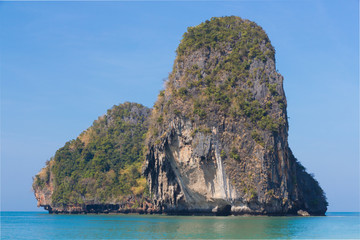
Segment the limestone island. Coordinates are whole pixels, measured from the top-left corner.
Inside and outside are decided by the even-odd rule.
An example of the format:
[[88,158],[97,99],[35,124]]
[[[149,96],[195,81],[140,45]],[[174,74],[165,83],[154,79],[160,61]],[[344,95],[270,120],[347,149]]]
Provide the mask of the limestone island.
[[164,90],[159,93],[158,98],[152,109],[139,104],[126,102],[109,110],[74,140],[68,142],[56,152],[43,169],[34,177],[33,188],[39,206],[43,207],[51,213],[123,213],[197,215],[324,215],[328,204],[324,193],[318,182],[305,169],[292,153],[288,145],[288,129],[287,104],[283,86],[283,77],[277,72],[275,62],[275,50],[263,29],[253,22],[233,16],[210,19],[195,27],[189,27],[177,49],[177,55]]

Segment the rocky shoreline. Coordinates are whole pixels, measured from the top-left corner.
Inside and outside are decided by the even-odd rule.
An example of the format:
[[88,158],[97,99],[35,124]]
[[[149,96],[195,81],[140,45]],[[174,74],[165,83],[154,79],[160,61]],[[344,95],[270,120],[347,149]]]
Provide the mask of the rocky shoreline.
[[[166,215],[173,216],[171,215],[188,216],[265,216],[310,216],[310,215],[307,211],[299,210],[297,212],[289,213],[277,213],[255,212],[237,211],[229,205],[223,206],[222,208],[208,209],[194,209],[190,211],[188,210],[172,210],[168,211],[151,207],[147,204],[142,207],[134,208],[130,208],[122,206],[119,204],[91,204],[93,205],[73,206],[68,206],[60,208],[54,208],[48,205],[41,206],[51,214],[116,214],[137,214],[141,215],[145,214],[156,215]],[[311,216],[326,216],[321,212],[311,214]]]

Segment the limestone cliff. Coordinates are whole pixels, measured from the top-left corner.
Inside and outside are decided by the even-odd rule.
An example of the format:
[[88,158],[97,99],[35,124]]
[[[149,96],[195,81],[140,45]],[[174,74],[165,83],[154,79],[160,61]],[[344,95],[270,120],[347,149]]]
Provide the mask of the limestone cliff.
[[323,215],[327,208],[327,202],[324,194],[318,183],[294,157],[288,145],[288,125],[286,109],[287,105],[283,85],[283,77],[277,72],[275,62],[275,51],[263,29],[253,22],[236,17],[213,18],[195,27],[188,28],[177,50],[177,57],[165,88],[159,95],[152,112],[146,144],[147,148],[145,165],[143,169],[155,205],[159,211],[167,213],[225,214],[302,214]]
[[166,84],[165,90],[161,91],[152,111],[140,104],[126,103],[114,107],[96,121],[76,139],[66,143],[34,178],[33,188],[38,204],[52,213],[130,213],[205,214],[227,215],[232,214],[256,214],[279,215],[293,214],[306,215],[325,215],[327,204],[325,194],[317,182],[294,157],[288,145],[288,121],[286,110],[287,104],[283,86],[283,77],[277,72],[275,62],[275,51],[263,29],[253,22],[236,17],[213,18],[195,27],[189,27],[178,47],[173,69]]
[[147,190],[145,178],[141,176],[141,167],[143,159],[144,136],[148,128],[148,118],[151,110],[139,104],[127,102],[108,110],[107,114],[94,121],[93,125],[81,134],[77,139],[67,142],[64,147],[60,148],[41,171],[34,177],[33,189],[39,206],[43,207],[51,213],[103,213],[114,212],[120,213],[135,212],[139,213],[156,211],[152,206]]

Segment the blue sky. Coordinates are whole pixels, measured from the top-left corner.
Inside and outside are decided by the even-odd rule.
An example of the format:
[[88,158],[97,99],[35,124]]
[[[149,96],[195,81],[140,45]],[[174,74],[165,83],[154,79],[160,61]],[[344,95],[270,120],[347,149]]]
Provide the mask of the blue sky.
[[360,211],[359,160],[359,4],[357,0],[337,1],[322,0],[302,1],[264,1],[218,1],[96,2],[0,2],[0,28],[1,130],[1,210],[6,211],[37,211],[36,202],[31,190],[32,178],[65,142],[75,138],[96,119],[114,105],[127,101],[133,101],[152,107],[158,93],[172,68],[176,49],[187,27],[197,25],[214,16],[236,15],[256,22],[264,28],[276,50],[277,69],[285,78],[284,85],[288,103],[288,114],[290,118],[289,143],[296,157],[317,179],[326,192],[329,202],[329,211]]

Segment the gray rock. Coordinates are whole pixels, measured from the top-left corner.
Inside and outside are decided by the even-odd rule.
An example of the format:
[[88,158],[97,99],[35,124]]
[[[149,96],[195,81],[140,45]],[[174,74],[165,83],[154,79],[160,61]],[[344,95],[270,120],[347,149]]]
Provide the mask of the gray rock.
[[[196,74],[188,74],[195,68],[204,76],[210,75],[236,50],[246,34],[238,32],[239,39],[234,39],[230,42],[221,42],[217,48],[205,47],[186,52],[183,56],[177,58],[174,64],[174,69],[169,78],[163,99],[159,99],[155,105],[159,110],[152,113],[154,119],[160,115],[165,119],[165,123],[153,122],[150,127],[158,130],[158,136],[150,135],[147,145],[146,161],[144,169],[155,204],[165,212],[171,213],[228,214],[257,214],[280,215],[304,213],[306,212],[312,215],[321,215],[325,214],[327,204],[325,196],[317,181],[307,173],[293,155],[288,145],[288,126],[286,108],[286,99],[283,87],[283,78],[276,70],[275,59],[266,53],[273,48],[264,32],[258,40],[259,48],[265,58],[254,58],[250,60],[247,79],[243,82],[238,81],[231,91],[236,92],[249,92],[263,109],[270,102],[265,115],[280,122],[276,131],[260,127],[249,116],[232,114],[230,110],[236,107],[237,101],[236,95],[231,98],[229,108],[223,110],[211,100],[204,100],[206,85],[192,86],[200,80]],[[231,75],[231,70],[219,70],[212,79],[214,86],[223,86]],[[202,119],[192,112],[196,102],[202,102],[207,115]],[[262,29],[249,21],[237,18],[235,24],[251,26],[261,32]],[[181,88],[186,88],[188,96],[184,98],[175,93]]]

